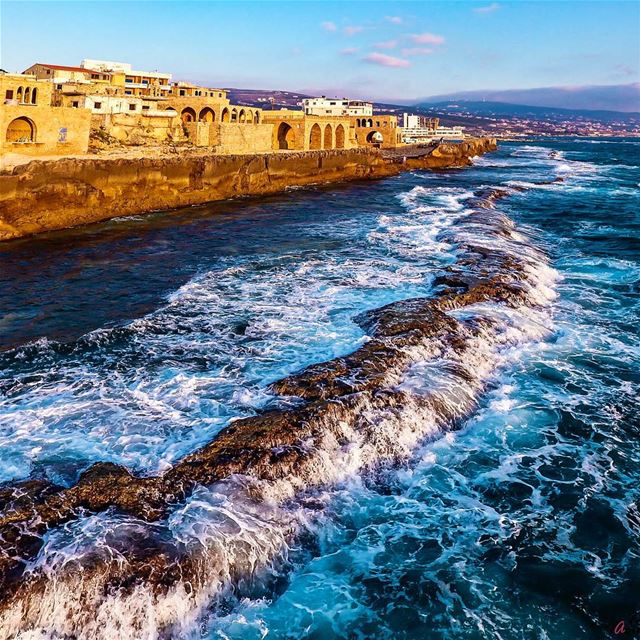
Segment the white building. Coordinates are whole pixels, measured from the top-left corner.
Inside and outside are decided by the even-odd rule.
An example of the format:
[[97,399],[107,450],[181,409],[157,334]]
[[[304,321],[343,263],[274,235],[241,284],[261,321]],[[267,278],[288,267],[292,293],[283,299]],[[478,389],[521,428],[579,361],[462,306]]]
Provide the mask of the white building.
[[331,116],[352,116],[357,117],[373,115],[373,107],[372,103],[361,101],[350,100],[346,98],[326,98],[326,95],[321,97],[305,99],[302,103],[306,115]]
[[172,75],[168,73],[164,73],[156,71],[141,71],[132,69],[132,64],[112,61],[85,59],[81,63],[81,68],[92,71],[124,75],[125,87],[131,89],[146,89],[151,85],[156,86],[168,92]]
[[415,144],[428,143],[440,140],[463,140],[465,136],[462,127],[446,127],[438,126],[437,128],[413,127],[401,127],[400,130],[402,141],[407,144]]

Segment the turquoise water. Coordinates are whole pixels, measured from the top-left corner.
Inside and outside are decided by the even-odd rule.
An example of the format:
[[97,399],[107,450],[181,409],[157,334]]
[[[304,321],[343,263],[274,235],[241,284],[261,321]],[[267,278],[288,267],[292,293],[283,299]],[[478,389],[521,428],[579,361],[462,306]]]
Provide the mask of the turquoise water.
[[[235,495],[204,489],[167,523],[174,536],[199,536],[214,512],[235,515],[246,544],[283,518],[296,519],[299,534],[281,543],[276,561],[212,595],[208,604],[169,635],[194,638],[413,638],[592,639],[607,637],[624,620],[626,637],[634,637],[640,603],[640,340],[640,143],[632,141],[551,140],[527,144],[507,143],[466,170],[407,174],[383,181],[292,193],[259,201],[248,200],[123,220],[0,246],[0,330],[4,349],[0,354],[0,481],[39,477],[70,485],[93,461],[112,460],[143,474],[157,473],[207,441],[233,418],[249,415],[276,402],[265,386],[303,366],[352,351],[367,339],[353,319],[359,312],[407,297],[430,295],[436,270],[454,262],[462,249],[452,236],[474,191],[487,186],[528,187],[497,203],[529,241],[549,256],[543,268],[551,305],[529,320],[541,329],[501,349],[477,409],[457,430],[422,442],[400,466],[353,474],[313,495],[313,502],[248,514]],[[89,516],[50,535],[35,565],[54,570],[70,558],[78,557],[127,520],[109,513]],[[431,373],[417,365],[405,384],[429,386]],[[144,612],[152,622],[138,636],[152,638],[161,616]],[[38,627],[58,638],[62,627],[53,622]],[[126,605],[117,616],[141,616],[140,609]],[[224,529],[221,544],[233,533]]]

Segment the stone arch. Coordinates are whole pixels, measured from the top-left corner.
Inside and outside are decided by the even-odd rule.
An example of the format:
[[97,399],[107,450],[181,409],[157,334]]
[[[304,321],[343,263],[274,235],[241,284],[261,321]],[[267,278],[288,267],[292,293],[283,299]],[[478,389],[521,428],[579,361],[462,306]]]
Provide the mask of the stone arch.
[[324,149],[333,149],[333,130],[330,124],[326,124],[324,132]]
[[238,120],[238,113],[236,109],[234,107],[231,112],[231,117],[230,121],[233,122],[237,122]]
[[369,119],[366,126],[370,128],[373,127],[373,123],[372,119]]
[[221,119],[222,122],[229,122],[230,120],[230,113],[229,109],[225,107],[222,112]]
[[33,104],[37,104],[37,88],[34,87],[32,91],[31,102]]
[[24,93],[24,103],[29,104],[31,101],[31,89],[28,87],[26,87]]
[[251,110],[247,110],[247,117],[246,122],[249,123],[253,123],[254,119],[254,112]]
[[379,145],[383,142],[382,138],[382,134],[378,131],[374,129],[367,134],[366,141],[367,143],[375,145]]
[[241,123],[245,123],[246,121],[246,113],[244,109],[241,109],[239,112],[238,117],[238,121]]
[[36,131],[35,124],[29,118],[23,117],[18,117],[11,121],[8,126],[6,134],[6,142],[35,142]]
[[357,127],[361,127],[361,120],[359,117],[356,121],[356,125]]
[[310,133],[309,145],[309,149],[313,150],[317,149],[321,149],[322,145],[322,132],[320,127],[318,123],[315,123],[312,127]]
[[196,117],[196,113],[194,109],[190,107],[186,107],[182,110],[181,115],[182,121],[185,123],[191,122],[195,122],[197,118]]
[[256,111],[255,114],[254,118],[254,122],[257,124],[259,124],[260,120],[260,115],[258,111]]
[[199,120],[205,122],[215,122],[215,114],[214,110],[209,107],[205,107],[200,111],[199,116]]
[[22,103],[23,101],[23,87],[19,86],[16,93],[16,98],[19,103]]
[[293,149],[295,146],[295,134],[293,128],[289,124],[285,122],[281,122],[277,129],[277,149]]
[[335,148],[341,149],[345,147],[345,132],[344,128],[342,124],[337,126],[335,133]]

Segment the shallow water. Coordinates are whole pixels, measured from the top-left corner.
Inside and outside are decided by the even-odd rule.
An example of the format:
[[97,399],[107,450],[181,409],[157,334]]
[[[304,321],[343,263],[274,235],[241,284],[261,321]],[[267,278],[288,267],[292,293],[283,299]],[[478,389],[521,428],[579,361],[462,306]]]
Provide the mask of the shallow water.
[[[454,234],[472,196],[482,186],[528,187],[497,203],[526,241],[546,251],[554,270],[540,264],[551,307],[527,317],[527,337],[505,343],[495,354],[487,391],[461,430],[420,444],[406,463],[374,473],[355,473],[312,497],[319,507],[265,505],[257,514],[234,489],[202,490],[173,514],[166,527],[173,537],[188,540],[218,538],[227,554],[253,548],[277,561],[247,571],[247,579],[211,596],[212,602],[173,633],[177,637],[238,638],[601,638],[640,609],[639,404],[640,360],[638,330],[640,287],[640,142],[550,141],[537,144],[506,144],[468,170],[409,174],[374,183],[355,184],[126,219],[0,246],[0,481],[36,476],[71,485],[93,461],[110,460],[144,474],[157,473],[203,444],[232,419],[250,414],[275,402],[266,385],[309,364],[351,352],[367,338],[353,319],[358,313],[400,299],[431,294],[433,274],[461,254],[464,239]],[[137,525],[115,514],[98,514],[52,532],[36,564],[52,571],[96,543],[113,548],[115,533]],[[415,391],[435,385],[442,372],[417,362],[402,383]],[[299,536],[286,536],[288,518]],[[149,627],[139,637],[154,637]]]

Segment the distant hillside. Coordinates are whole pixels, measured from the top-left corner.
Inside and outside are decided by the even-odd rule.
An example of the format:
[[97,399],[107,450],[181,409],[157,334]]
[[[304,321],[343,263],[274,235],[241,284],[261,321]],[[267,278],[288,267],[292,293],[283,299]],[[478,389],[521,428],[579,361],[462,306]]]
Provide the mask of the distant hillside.
[[[526,134],[559,135],[623,135],[632,131],[636,136],[640,131],[640,113],[626,113],[603,110],[598,111],[512,104],[500,102],[463,100],[451,100],[436,102],[424,102],[412,106],[374,102],[374,112],[399,115],[406,112],[439,117],[443,126],[462,126],[470,135],[522,135]],[[293,91],[227,88],[231,103],[257,107],[267,110],[292,109],[301,109],[300,101],[312,96]]]
[[228,96],[232,103],[250,106],[259,107],[265,110],[287,108],[300,109],[299,103],[304,99],[313,96],[295,92],[276,90],[269,90],[249,89],[227,88]]
[[486,90],[466,91],[428,97],[415,101],[421,104],[429,104],[464,100],[478,103],[483,101],[516,105],[525,105],[576,110],[594,110],[603,111],[636,112],[640,111],[640,82],[615,85],[568,86],[546,87],[516,90]]
[[624,112],[605,110],[572,109],[529,105],[521,105],[508,103],[485,101],[451,100],[436,102],[422,102],[413,107],[417,108],[438,111],[457,112],[462,115],[502,117],[509,117],[562,120],[581,118],[603,122],[640,122],[640,112]]

